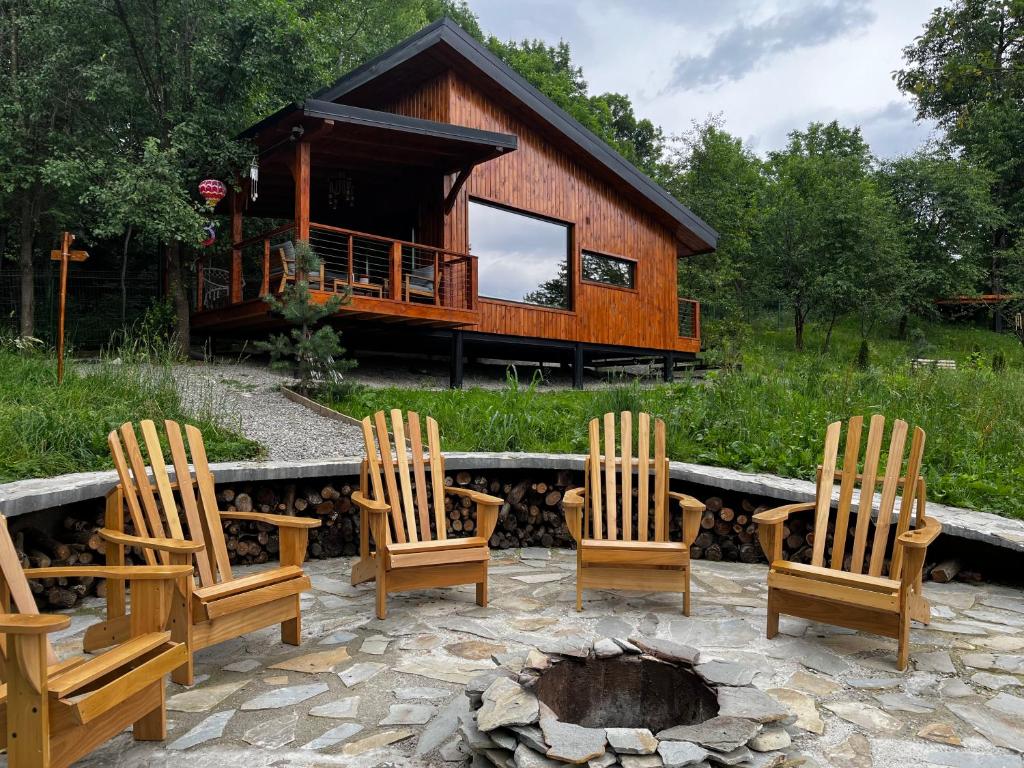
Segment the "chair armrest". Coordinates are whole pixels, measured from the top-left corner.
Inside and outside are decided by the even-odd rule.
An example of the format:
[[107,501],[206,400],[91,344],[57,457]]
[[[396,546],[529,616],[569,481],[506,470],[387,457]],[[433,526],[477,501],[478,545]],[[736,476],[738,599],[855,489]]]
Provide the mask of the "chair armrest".
[[261,522],[283,528],[303,528],[310,529],[318,527],[322,524],[320,520],[307,517],[283,515],[253,512],[221,511],[219,514],[222,519],[235,520],[243,520]]
[[585,489],[581,488],[573,488],[566,491],[562,500],[567,526],[576,543],[580,543],[582,535],[582,511],[585,500]]
[[899,543],[906,548],[915,549],[924,549],[928,547],[941,532],[941,525],[937,520],[930,518],[926,518],[923,526],[914,529],[906,531],[898,537]]
[[351,495],[351,501],[363,510],[378,514],[382,514],[390,512],[391,507],[386,503],[373,499],[369,499],[364,496],[361,491],[354,491]]
[[701,519],[706,508],[705,504],[690,495],[669,491],[667,496],[678,501],[683,514],[682,529],[682,541],[688,546],[692,546],[698,534]]
[[816,506],[816,502],[806,502],[781,506],[755,514],[752,519],[758,524],[758,537],[763,551],[770,565],[781,559],[782,555],[783,524],[791,514],[813,510]]
[[472,489],[457,487],[449,487],[444,490],[455,495],[467,497],[476,503],[492,506],[499,506],[504,503],[503,499],[480,492]]
[[79,566],[61,566],[42,568],[30,568],[23,571],[26,577],[32,579],[86,577],[125,580],[153,580],[176,579],[193,573],[192,565],[129,566],[81,565]]
[[801,512],[810,511],[816,508],[816,502],[806,502],[786,505],[781,506],[755,514],[752,519],[760,525],[773,525],[783,523],[791,514]]
[[15,635],[43,635],[67,628],[70,624],[70,617],[65,615],[43,614],[0,614],[0,633]]
[[706,508],[704,504],[694,497],[686,494],[669,491],[668,496],[673,499],[677,500],[682,508],[686,511],[694,511],[703,513]]
[[137,547],[178,554],[191,554],[201,551],[205,548],[204,544],[199,542],[166,538],[152,538],[135,536],[105,528],[99,530],[98,533],[102,539],[111,543]]

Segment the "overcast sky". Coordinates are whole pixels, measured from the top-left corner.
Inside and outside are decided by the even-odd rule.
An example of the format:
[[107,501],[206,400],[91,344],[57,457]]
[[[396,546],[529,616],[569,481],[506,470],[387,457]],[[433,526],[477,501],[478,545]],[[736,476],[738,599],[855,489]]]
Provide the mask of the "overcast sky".
[[639,115],[653,120],[670,134],[688,131],[692,122],[721,112],[729,131],[745,139],[759,154],[783,145],[787,132],[811,122],[838,119],[846,125],[860,125],[875,154],[884,157],[910,152],[932,135],[932,125],[915,123],[913,107],[895,86],[891,73],[902,65],[901,49],[916,37],[939,0],[469,0],[485,31],[502,39],[540,38],[552,44],[563,38],[570,44],[576,64],[582,66],[592,93],[614,91],[629,94]]

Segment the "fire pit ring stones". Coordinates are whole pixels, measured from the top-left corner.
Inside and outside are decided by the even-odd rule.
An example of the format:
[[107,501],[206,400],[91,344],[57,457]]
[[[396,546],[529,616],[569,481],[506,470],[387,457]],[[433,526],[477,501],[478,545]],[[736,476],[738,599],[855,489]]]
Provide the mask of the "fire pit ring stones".
[[469,749],[499,768],[553,768],[568,764],[588,764],[593,768],[664,766],[751,765],[764,768],[782,763],[791,740],[785,727],[796,719],[787,708],[751,685],[752,672],[742,666],[716,661],[700,664],[699,651],[670,641],[635,637],[597,640],[592,646],[566,644],[530,651],[520,673],[504,667],[486,672],[466,684],[472,712],[463,718],[462,734]]

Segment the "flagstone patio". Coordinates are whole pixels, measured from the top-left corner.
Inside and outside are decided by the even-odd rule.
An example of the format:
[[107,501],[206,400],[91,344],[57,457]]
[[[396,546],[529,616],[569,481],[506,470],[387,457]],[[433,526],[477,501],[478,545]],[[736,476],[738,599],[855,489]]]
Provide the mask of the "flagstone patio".
[[[573,611],[575,555],[568,551],[492,552],[490,608],[478,608],[471,587],[391,596],[387,621],[372,618],[373,585],[349,586],[350,559],[312,561],[306,566],[316,589],[304,597],[304,644],[300,649],[280,644],[277,630],[265,630],[202,652],[196,658],[197,683],[190,689],[171,684],[168,694],[169,737],[165,743],[135,743],[126,732],[82,762],[80,766],[246,766],[455,766],[470,761],[464,740],[482,738],[470,722],[465,683],[499,664],[518,669],[530,648],[553,651],[606,638],[650,637],[675,641],[701,649],[701,662],[714,661],[723,681],[749,681],[792,710],[795,722],[772,734],[773,749],[786,741],[787,766],[962,766],[968,768],[1021,768],[1024,749],[1024,592],[1004,587],[925,584],[935,614],[931,627],[912,630],[911,672],[895,671],[895,641],[786,618],[775,641],[764,638],[766,589],[764,566],[695,561],[693,617],[683,618],[678,595],[588,592],[583,613]],[[53,637],[63,657],[80,651],[83,629],[102,614],[103,602],[93,598],[78,608],[70,629]],[[663,764],[659,756],[620,755],[622,768],[652,768]],[[499,747],[488,752],[498,763],[517,766]],[[753,766],[773,764],[755,751]],[[611,755],[590,765],[614,766]]]

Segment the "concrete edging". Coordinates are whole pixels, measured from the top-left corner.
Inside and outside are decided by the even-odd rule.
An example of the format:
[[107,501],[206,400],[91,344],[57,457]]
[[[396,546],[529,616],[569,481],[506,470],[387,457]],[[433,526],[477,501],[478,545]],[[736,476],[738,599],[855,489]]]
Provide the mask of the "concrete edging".
[[[102,497],[118,482],[114,471],[100,471],[18,481],[0,485],[0,512],[10,517]],[[814,500],[815,490],[813,482],[680,462],[670,462],[670,475],[673,480],[790,502],[801,502]],[[340,457],[328,460],[241,462],[225,462],[212,465],[218,483],[229,483],[308,479],[325,477],[358,476],[362,457]],[[928,515],[941,522],[945,535],[989,544],[1024,554],[1024,521],[932,502],[928,506]],[[496,469],[503,470],[529,469],[582,471],[585,457],[579,454],[517,453],[454,453],[446,453],[446,468],[452,470]]]

